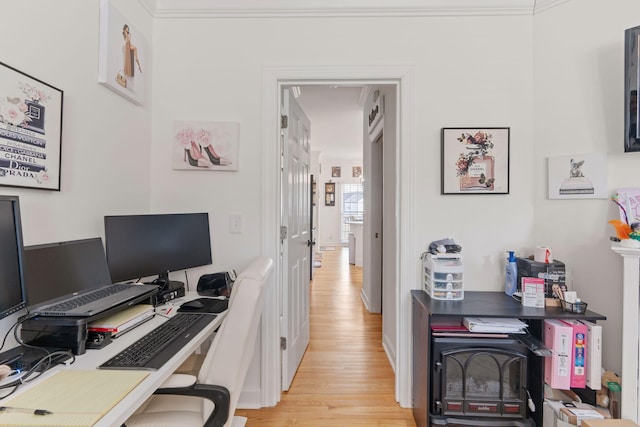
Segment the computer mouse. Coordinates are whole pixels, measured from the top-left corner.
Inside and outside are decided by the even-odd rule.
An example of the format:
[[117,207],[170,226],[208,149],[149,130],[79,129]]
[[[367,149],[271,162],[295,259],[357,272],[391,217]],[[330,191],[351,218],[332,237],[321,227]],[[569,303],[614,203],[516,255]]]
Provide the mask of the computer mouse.
[[181,307],[182,308],[199,309],[204,307],[204,305],[201,301],[197,300],[191,300],[193,301],[189,301],[182,304]]

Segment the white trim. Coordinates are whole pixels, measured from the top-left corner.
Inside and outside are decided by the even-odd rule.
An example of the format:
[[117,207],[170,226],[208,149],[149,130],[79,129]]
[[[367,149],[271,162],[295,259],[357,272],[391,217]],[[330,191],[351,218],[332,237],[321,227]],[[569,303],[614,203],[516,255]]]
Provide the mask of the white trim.
[[240,18],[279,17],[410,17],[443,16],[531,15],[547,9],[570,0],[395,0],[391,2],[387,0],[307,0],[303,2],[298,0],[179,0],[137,0],[156,18]]
[[640,365],[639,360],[640,348],[639,328],[640,316],[639,303],[640,293],[639,289],[640,283],[640,249],[628,248],[613,243],[611,249],[623,257],[623,297],[622,312],[623,316],[622,329],[622,362],[621,381],[623,385],[620,401],[620,409],[621,417],[631,420],[635,423],[640,420],[640,408],[637,404],[640,400]]
[[237,406],[238,409],[261,409],[261,391],[259,387],[254,387],[249,390],[245,390],[243,387]]
[[[278,234],[279,203],[275,202],[279,200],[278,168],[273,166],[279,164],[277,145],[273,142],[278,140],[278,120],[279,90],[282,85],[301,84],[325,84],[339,82],[371,84],[399,84],[401,96],[397,114],[398,124],[398,200],[396,205],[399,221],[397,266],[398,264],[398,302],[396,323],[398,330],[398,347],[395,353],[401,362],[396,372],[396,397],[403,407],[411,407],[411,328],[410,291],[420,283],[417,269],[411,267],[414,259],[407,249],[412,248],[413,217],[411,199],[412,182],[413,120],[414,64],[405,65],[341,66],[311,65],[303,66],[274,66],[268,65],[263,68],[263,85],[262,182],[263,254],[279,260],[280,242]],[[279,324],[280,302],[278,296],[282,294],[279,288],[282,272],[281,267],[277,261],[269,284],[263,317],[262,362],[261,366],[263,390],[262,401],[264,406],[274,406],[280,399],[281,366],[279,360]]]
[[396,368],[397,364],[396,360],[396,356],[393,351],[393,342],[388,339],[388,337],[383,335],[382,339],[382,343],[383,349],[385,352],[389,361],[390,361],[391,366],[394,373],[397,373]]
[[421,288],[420,270],[416,267],[416,255],[414,251],[414,209],[413,202],[415,198],[414,187],[414,139],[413,135],[414,123],[414,95],[415,91],[414,68],[406,69],[401,79],[401,83],[397,89],[399,106],[396,110],[396,122],[400,133],[397,146],[397,160],[396,169],[398,178],[397,185],[396,223],[398,240],[396,255],[397,276],[396,299],[396,372],[396,398],[400,405],[407,408],[412,406],[412,329],[411,325],[412,317],[411,290]]
[[365,290],[361,290],[360,296],[361,294],[361,299],[364,305],[367,312],[371,312],[370,306],[369,305],[369,301],[367,295],[364,291]]
[[570,0],[536,0],[535,7],[535,12],[533,13],[539,13],[544,11],[555,7],[561,4],[568,2]]

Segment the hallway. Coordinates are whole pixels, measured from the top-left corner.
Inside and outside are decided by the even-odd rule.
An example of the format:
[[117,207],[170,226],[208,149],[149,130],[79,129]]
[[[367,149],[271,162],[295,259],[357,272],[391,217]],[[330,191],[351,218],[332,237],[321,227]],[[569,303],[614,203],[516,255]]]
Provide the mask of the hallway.
[[394,373],[381,344],[382,315],[367,313],[361,300],[362,269],[349,264],[347,248],[338,248],[322,251],[322,267],[316,268],[310,296],[311,341],[289,391],[282,394],[282,399],[276,407],[257,410],[237,410],[236,414],[248,417],[247,427],[287,427],[294,426],[317,427],[325,426],[384,427],[415,427],[411,410],[400,408],[394,397]]

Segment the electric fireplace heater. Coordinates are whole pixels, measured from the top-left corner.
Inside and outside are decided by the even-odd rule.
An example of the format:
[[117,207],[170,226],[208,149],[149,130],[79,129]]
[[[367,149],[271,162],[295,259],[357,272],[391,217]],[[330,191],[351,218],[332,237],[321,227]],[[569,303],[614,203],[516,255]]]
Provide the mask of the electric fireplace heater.
[[527,347],[515,339],[509,338],[482,338],[434,337],[432,342],[433,359],[431,388],[431,426],[446,426],[527,427],[535,425],[533,420],[527,418]]

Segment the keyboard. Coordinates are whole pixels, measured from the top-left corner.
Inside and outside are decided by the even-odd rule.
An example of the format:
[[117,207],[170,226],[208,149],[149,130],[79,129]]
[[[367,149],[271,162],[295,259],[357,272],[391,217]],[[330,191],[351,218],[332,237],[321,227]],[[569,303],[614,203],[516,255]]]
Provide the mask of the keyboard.
[[177,313],[177,314],[100,366],[99,369],[124,369],[147,370],[156,370],[161,367],[182,348],[198,333],[212,321],[216,316],[211,314],[197,313]]
[[126,290],[131,289],[131,285],[125,284],[115,284],[81,295],[79,295],[69,300],[47,307],[47,310],[52,311],[69,311],[71,310],[99,300]]

